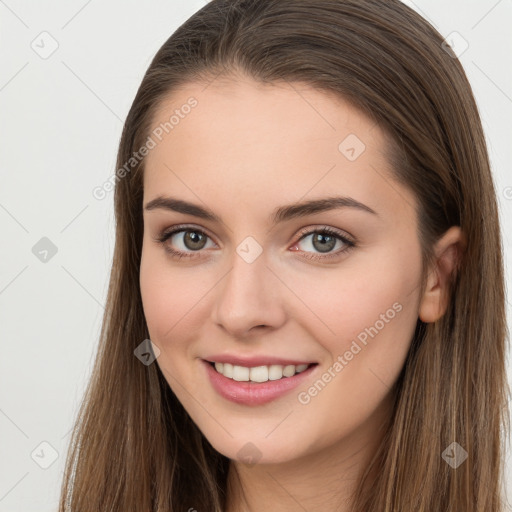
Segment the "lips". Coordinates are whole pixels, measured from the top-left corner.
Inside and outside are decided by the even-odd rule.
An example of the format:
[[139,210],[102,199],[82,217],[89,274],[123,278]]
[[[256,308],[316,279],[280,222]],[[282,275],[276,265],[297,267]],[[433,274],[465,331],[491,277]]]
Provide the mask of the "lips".
[[309,366],[309,365],[317,363],[315,361],[300,359],[294,359],[282,358],[274,356],[254,356],[246,357],[238,355],[223,354],[209,356],[204,358],[205,361],[212,363],[218,362],[219,363],[229,363],[237,366],[252,367],[276,365],[286,366],[291,365],[297,366],[305,364]]
[[[312,364],[304,371],[293,376],[260,383],[256,382],[240,382],[226,377],[218,372],[208,360],[202,360],[202,365],[206,373],[206,376],[214,390],[222,397],[239,405],[252,406],[262,405],[280,398],[288,394],[294,389],[301,385],[305,385],[306,381],[318,374],[319,368],[319,364]],[[287,362],[290,360],[283,360]]]

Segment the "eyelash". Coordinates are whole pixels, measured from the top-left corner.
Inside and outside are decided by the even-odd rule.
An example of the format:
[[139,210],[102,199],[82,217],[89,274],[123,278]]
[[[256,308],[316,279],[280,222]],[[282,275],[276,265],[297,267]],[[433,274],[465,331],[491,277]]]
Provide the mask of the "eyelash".
[[[338,257],[356,247],[355,241],[343,235],[338,231],[326,226],[321,228],[313,229],[304,228],[299,234],[299,238],[294,245],[300,242],[307,236],[318,233],[325,235],[331,236],[343,242],[346,246],[345,248],[322,256],[319,256],[314,253],[305,253],[310,255],[300,256],[306,259],[324,260]],[[163,245],[165,250],[174,258],[178,259],[185,258],[192,258],[197,257],[201,250],[197,251],[186,252],[178,251],[169,247],[164,243],[176,233],[190,231],[195,232],[210,238],[205,232],[192,226],[184,225],[179,225],[169,230],[164,230],[154,240]]]

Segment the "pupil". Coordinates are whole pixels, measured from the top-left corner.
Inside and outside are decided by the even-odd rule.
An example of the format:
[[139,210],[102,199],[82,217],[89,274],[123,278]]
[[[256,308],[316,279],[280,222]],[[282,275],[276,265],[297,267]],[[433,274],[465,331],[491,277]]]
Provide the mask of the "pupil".
[[[332,250],[335,245],[336,239],[332,236],[319,233],[314,236],[313,240],[313,244],[315,248],[321,252],[327,252],[330,250]],[[319,245],[316,244],[319,243]]]
[[205,237],[201,234],[193,231],[189,231],[185,233],[185,244],[187,248],[192,250],[197,249],[201,249],[205,244]]

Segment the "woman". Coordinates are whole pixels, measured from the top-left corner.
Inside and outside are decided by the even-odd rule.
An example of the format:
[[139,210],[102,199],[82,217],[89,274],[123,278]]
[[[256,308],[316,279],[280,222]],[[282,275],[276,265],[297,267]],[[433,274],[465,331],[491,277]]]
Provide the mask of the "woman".
[[106,311],[96,365],[74,430],[59,511],[212,511],[309,510],[371,512],[452,510],[502,512],[502,427],[508,427],[503,266],[496,199],[479,115],[465,72],[438,32],[412,10],[397,1],[355,0],[213,0],[183,24],[161,47],[146,73],[127,118],[119,148],[115,190],[116,242]]

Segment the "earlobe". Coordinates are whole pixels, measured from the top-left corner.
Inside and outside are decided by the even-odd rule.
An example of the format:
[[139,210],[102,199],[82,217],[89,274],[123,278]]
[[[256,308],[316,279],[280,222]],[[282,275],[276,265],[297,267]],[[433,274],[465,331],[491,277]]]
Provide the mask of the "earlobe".
[[426,323],[434,322],[443,316],[446,311],[449,299],[450,285],[452,278],[457,271],[462,255],[466,247],[466,241],[462,230],[457,226],[451,226],[438,241],[435,248],[436,260],[434,268],[430,269],[424,294],[421,300],[418,314],[420,319]]

